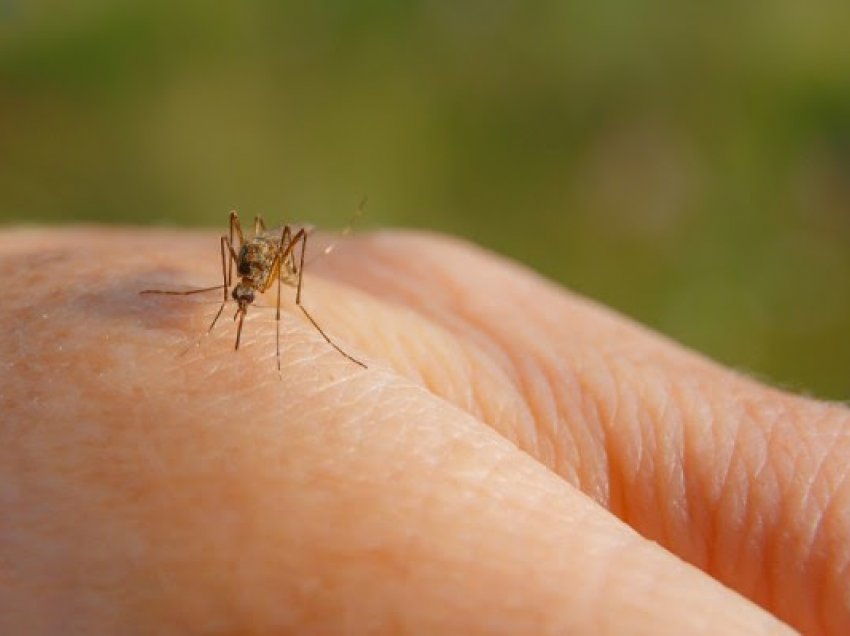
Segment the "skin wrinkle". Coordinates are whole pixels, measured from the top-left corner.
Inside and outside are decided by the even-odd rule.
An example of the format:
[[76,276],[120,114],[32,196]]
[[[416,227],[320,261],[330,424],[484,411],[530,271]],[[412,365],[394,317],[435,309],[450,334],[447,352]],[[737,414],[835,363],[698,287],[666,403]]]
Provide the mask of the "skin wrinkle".
[[[830,589],[842,589],[842,578],[840,573],[844,568],[838,565],[842,559],[846,562],[848,550],[845,538],[839,530],[838,537],[830,536],[829,527],[840,522],[835,522],[847,505],[848,480],[846,468],[836,477],[830,474],[836,463],[829,461],[836,449],[834,436],[830,446],[822,449],[810,445],[805,456],[817,455],[815,475],[806,485],[801,501],[800,541],[803,553],[811,554],[814,562],[809,564],[809,574],[815,583],[808,591],[813,607],[817,607],[816,620],[824,632],[836,628],[829,605]],[[823,566],[826,555],[834,555],[831,571]],[[818,485],[827,482],[827,493],[818,492]],[[818,426],[823,422],[818,422],[814,425]],[[800,466],[794,466],[798,472]]]
[[[747,552],[731,552],[727,558],[729,577],[740,579],[739,565],[733,560],[736,554],[740,555],[741,562],[753,570],[751,589],[743,590],[767,606],[776,607],[776,597],[773,583],[775,576],[771,569],[775,569],[779,553],[778,538],[772,530],[782,516],[774,504],[777,500],[778,477],[769,459],[770,438],[758,439],[762,434],[760,429],[752,427],[748,420],[742,418],[740,428],[740,442],[736,442],[740,452],[739,468],[733,487],[737,495],[736,504],[744,511],[743,522],[738,531],[742,536],[742,546]],[[748,552],[755,547],[761,558],[756,558]]]
[[[608,452],[609,473],[615,476],[620,476],[621,482],[620,489],[623,494],[619,516],[628,522],[641,514],[642,507],[634,505],[638,497],[635,492],[643,484],[652,483],[641,478],[650,456],[644,453],[645,449],[653,446],[654,442],[651,438],[651,431],[646,435],[640,435],[638,429],[637,406],[632,392],[621,391],[616,386],[610,395],[616,395],[616,408],[604,421],[611,423],[602,429],[610,435],[605,441]],[[616,372],[612,369],[613,361],[608,361],[600,367],[610,371],[612,383],[616,382]],[[611,489],[616,489],[617,485],[612,485]]]
[[[502,360],[502,368],[512,369],[515,381],[519,381],[520,390],[527,385],[518,379],[523,376],[517,374],[519,359],[512,355],[504,346],[504,340],[495,335],[466,327],[473,323],[463,312],[464,307],[462,303],[457,311],[453,308],[452,313],[460,313],[459,317],[451,323],[450,327],[460,327],[465,336],[473,336],[473,342],[479,345],[485,344],[487,351],[501,351],[503,356],[508,353],[507,358]],[[382,257],[379,253],[376,259],[370,259],[368,265],[370,274],[374,274],[377,280],[384,286],[387,282],[387,272],[396,273],[393,283],[404,289],[409,293],[418,289],[414,282],[418,274],[422,275],[430,269],[422,266],[420,261],[413,259],[412,275],[402,278],[397,268],[386,262],[382,262]],[[427,306],[430,311],[447,305],[451,306],[452,299],[456,304],[463,300],[465,295],[459,291],[453,292],[452,278],[448,278],[439,289],[439,294],[432,294],[428,296]],[[555,430],[554,427],[546,427],[536,426],[537,431]],[[530,406],[533,413],[539,411],[532,402]],[[552,448],[562,448],[563,444],[553,443]],[[482,335],[488,336],[482,342]],[[534,450],[533,445],[528,450]],[[410,278],[409,282],[404,278]],[[490,420],[490,424],[496,424]],[[447,301],[446,296],[451,300]]]
[[[618,446],[612,437],[623,432],[617,428],[619,401],[612,374],[609,369],[609,363],[601,356],[594,356],[588,352],[593,358],[593,364],[576,365],[576,374],[579,384],[589,399],[593,399],[593,414],[598,422],[610,422],[611,426],[600,426],[601,446],[608,451],[604,456],[607,477],[606,496],[602,503],[616,515],[625,519],[626,511],[625,482],[627,477],[621,463],[617,463],[617,455],[609,450]],[[600,386],[600,391],[594,392],[588,389],[593,386]]]
[[532,415],[532,425],[538,430],[536,438],[539,446],[544,446],[548,452],[540,456],[549,460],[548,466],[570,484],[577,485],[580,479],[576,457],[576,448],[574,444],[566,444],[559,438],[556,429],[538,426],[539,421],[553,421],[557,416],[557,405],[555,397],[543,376],[543,371],[525,359],[521,359],[516,362],[520,367],[516,372],[520,394],[525,396],[525,400]]
[[[487,391],[500,395],[515,395],[516,391],[510,383],[500,387],[505,381],[498,377],[503,374],[497,369],[494,377],[491,365],[482,365],[480,361],[485,358],[475,344],[459,341],[457,337],[429,323],[423,323],[412,328],[409,333],[416,333],[420,336],[414,339],[406,338],[406,330],[383,330],[400,335],[404,341],[404,346],[398,349],[404,352],[405,365],[394,365],[406,375],[474,415],[483,417],[507,437],[519,443],[520,447],[533,452],[535,447],[534,438],[537,427],[530,424],[529,414],[522,412],[525,408],[519,399],[511,408],[506,421],[494,417],[490,405],[491,400],[486,400],[482,397]],[[442,355],[449,352],[460,353],[468,366],[474,365],[476,373],[459,371],[453,375],[435,374],[432,370],[445,369],[445,364],[432,363],[435,355]],[[415,315],[411,315],[412,322],[418,323],[422,320]],[[410,365],[411,353],[418,364]],[[459,394],[455,387],[462,389]],[[453,370],[457,365],[449,365]],[[455,358],[446,358],[449,362]]]
[[[559,428],[566,432],[567,432],[571,429],[568,427],[540,427],[542,428],[550,430],[554,430]],[[563,445],[563,435],[561,435],[561,445]],[[563,421],[563,417],[562,417],[557,421]],[[429,306],[433,306],[433,303],[430,303]],[[587,417],[583,418],[587,421]],[[410,289],[410,287],[407,288]]]
[[688,430],[683,424],[679,409],[672,408],[671,392],[675,390],[671,384],[653,374],[644,384],[645,395],[651,394],[651,399],[642,400],[651,405],[647,413],[650,421],[655,423],[658,433],[656,439],[663,440],[665,450],[661,452],[661,457],[668,460],[664,466],[666,473],[656,481],[659,502],[669,502],[666,514],[662,513],[665,523],[665,534],[660,538],[666,543],[672,546],[677,553],[686,553],[691,546],[682,544],[688,535],[688,488],[685,480],[687,456],[685,449]]
[[[842,615],[843,609],[850,605],[850,586],[846,585],[841,585],[834,588],[822,600],[821,604],[824,621],[831,633],[838,633],[842,625],[834,618]],[[837,581],[846,582],[850,579],[850,547],[845,542],[839,561],[842,565],[835,571],[835,577]]]
[[[579,451],[579,457],[587,453],[584,449],[592,451],[593,455],[587,463],[591,466],[590,470],[583,471],[579,473],[582,477],[580,484],[581,489],[595,500],[608,507],[611,499],[610,484],[605,478],[610,472],[608,455],[605,451],[606,445],[606,434],[603,426],[597,424],[588,431],[592,442],[581,444]],[[601,397],[587,391],[584,377],[580,368],[576,368],[571,377],[577,388],[577,393],[581,398],[581,406],[579,410],[589,422],[600,423],[603,409],[600,405]],[[559,423],[561,428],[569,428],[569,415],[562,416]],[[569,366],[561,363],[559,372],[562,376],[565,369]],[[552,390],[557,393],[557,384],[555,383]],[[573,442],[578,446],[580,442]]]
[[[738,374],[730,373],[719,374],[714,366],[699,358],[688,353],[672,355],[663,348],[656,349],[657,359],[657,364],[671,368],[681,370],[681,377],[704,374],[724,378],[723,382],[730,384],[735,388],[734,392],[738,392],[742,389],[748,390],[761,390],[757,385],[746,380],[742,380]],[[605,350],[623,352],[628,357],[630,353],[628,343],[632,342],[632,336],[609,339],[610,344],[606,344],[603,338],[593,344]],[[756,420],[764,417],[765,413],[755,408],[742,416],[750,420]],[[697,496],[697,491],[691,486],[693,494]],[[469,320],[478,320],[478,317],[470,317]],[[746,408],[752,408],[753,404],[747,404]],[[690,558],[697,558],[697,554],[693,554]],[[659,479],[665,479],[663,472]],[[510,288],[509,284],[502,287]],[[589,328],[593,334],[593,327]],[[769,457],[765,461],[772,461]],[[706,479],[705,475],[699,479]]]
[[[655,461],[653,465],[652,485],[654,493],[654,500],[657,507],[655,513],[660,520],[660,533],[649,537],[664,543],[670,543],[678,538],[679,525],[676,518],[677,508],[681,508],[681,503],[684,493],[680,451],[681,447],[680,430],[657,418],[647,409],[640,411],[640,429],[654,428],[654,438],[658,445],[654,453]],[[648,387],[639,383],[638,402],[643,404],[646,400]]]
[[[800,497],[797,490],[799,470],[794,468],[800,461],[810,467],[810,451],[804,439],[797,440],[793,445],[789,444],[787,419],[785,415],[771,426],[768,442],[768,457],[780,459],[769,465],[777,476],[777,498],[779,524],[785,530],[776,533],[775,542],[777,555],[768,582],[775,603],[781,607],[808,598],[809,602],[803,604],[814,609],[818,603],[815,597],[818,581],[810,577],[809,584],[803,587],[798,584],[787,585],[786,581],[795,581],[794,577],[802,578],[809,567],[807,563],[809,556],[800,550],[800,527],[802,516],[806,514],[805,500]],[[823,625],[815,613],[809,612],[802,623],[807,631],[813,632],[821,629]]]
[[763,438],[755,441],[749,440],[738,443],[741,450],[741,474],[739,478],[741,493],[741,503],[746,511],[745,523],[742,529],[743,534],[753,533],[753,540],[747,544],[761,546],[763,570],[756,576],[757,588],[750,594],[765,606],[781,610],[780,606],[783,599],[779,598],[774,582],[782,579],[780,561],[785,557],[780,545],[781,536],[771,530],[778,526],[783,514],[777,505],[779,501],[780,476],[771,460],[771,447],[776,441],[775,428],[771,426],[766,429],[752,425],[751,421],[742,416],[740,429],[744,440],[748,434]]
[[[728,444],[717,433],[713,411],[700,392],[694,388],[692,382],[676,387],[676,402],[682,411],[683,421],[689,422],[685,451],[685,472],[688,479],[688,511],[690,519],[691,547],[695,554],[695,562],[708,571],[712,571],[716,564],[717,546],[717,512],[720,495],[729,476],[728,468],[731,454]],[[701,477],[701,466],[709,457],[716,468]]]
[[[363,287],[362,282],[368,283],[364,288],[370,291],[388,288],[402,290],[407,298],[416,298],[415,311],[427,317],[440,317],[435,323],[444,325],[450,332],[474,343],[488,354],[488,359],[497,361],[507,373],[516,371],[515,361],[509,357],[503,346],[503,342],[493,339],[490,334],[473,326],[473,321],[461,311],[464,306],[456,307],[451,305],[447,298],[453,286],[458,287],[453,296],[455,303],[462,302],[466,294],[459,285],[454,282],[454,276],[440,276],[440,285],[435,289],[424,290],[418,281],[432,279],[437,275],[436,267],[424,266],[425,259],[406,259],[404,268],[399,268],[390,253],[376,252],[369,253],[369,258],[358,260],[359,287]],[[334,269],[335,275],[340,273]]]
[[[715,424],[716,446],[729,448],[729,460],[720,474],[722,478],[719,489],[714,497],[708,500],[710,505],[721,511],[726,501],[724,518],[727,520],[722,529],[724,539],[717,533],[722,531],[718,524],[714,523],[716,537],[711,549],[707,551],[708,557],[707,565],[725,581],[741,575],[736,555],[742,563],[747,563],[747,556],[743,549],[752,545],[760,545],[761,537],[754,533],[755,540],[751,542],[747,540],[748,533],[753,533],[756,529],[751,527],[748,519],[751,506],[748,506],[750,483],[748,479],[749,470],[753,470],[752,476],[757,479],[767,460],[766,453],[762,455],[762,463],[756,468],[748,468],[751,464],[744,452],[750,449],[744,441],[746,434],[746,420],[740,416],[736,417],[731,409],[722,423]],[[724,562],[719,556],[724,554],[733,556]],[[741,519],[741,512],[747,513]]]
[[[690,365],[689,364],[689,366],[690,366]],[[704,365],[703,364],[703,366],[704,366]]]
[[[842,615],[841,611],[834,611],[850,606],[850,545],[846,540],[846,528],[850,523],[850,476],[846,471],[836,496],[832,498],[824,515],[829,521],[823,524],[824,532],[824,542],[829,541],[832,552],[832,562],[837,567],[831,572],[824,573],[824,578],[830,576],[836,583],[825,597],[823,614],[831,618],[830,627],[836,630],[840,626],[834,618]],[[826,607],[826,602],[834,599],[829,608]],[[833,508],[837,511],[835,515],[828,514]]]
[[[634,503],[639,513],[627,521],[649,538],[662,541],[671,535],[671,529],[669,511],[665,505],[670,477],[674,472],[675,457],[665,453],[663,449],[668,448],[669,432],[665,426],[653,418],[646,408],[637,407],[631,415],[637,423],[637,437],[647,440],[643,445],[650,451],[644,456],[650,460],[648,464],[644,464],[641,468],[642,477],[636,482],[646,485],[640,492],[645,492],[647,496],[646,502],[639,499]],[[646,388],[638,379],[645,376],[624,360],[618,360],[616,367],[624,394],[632,394],[631,403],[635,405],[645,404]]]
[[[422,383],[432,394],[445,396],[448,401],[462,408],[474,416],[480,416],[482,407],[482,403],[473,398],[474,392],[473,386],[478,382],[478,378],[469,371],[470,361],[466,353],[464,343],[460,342],[450,334],[440,334],[443,341],[453,340],[450,345],[442,346],[444,342],[422,343],[429,345],[424,348],[424,355],[420,352],[420,356],[437,364],[419,364]],[[459,358],[448,354],[454,350],[460,350],[463,354]]]
[[[540,436],[547,436],[555,448],[561,449],[555,456],[556,464],[551,467],[563,476],[570,475],[576,480],[570,484],[581,488],[585,475],[585,462],[582,457],[578,440],[572,433],[569,426],[557,426],[560,422],[581,421],[577,408],[569,406],[580,404],[580,396],[574,392],[574,386],[570,383],[558,381],[558,375],[546,364],[538,364],[533,367],[527,366],[523,368],[523,387],[535,384],[536,391],[523,391],[531,403],[532,410],[537,413],[548,412],[552,420],[536,420],[536,425],[543,431]],[[563,470],[564,465],[570,467],[569,472]],[[537,406],[537,401],[543,401],[544,405]]]
[[[535,438],[538,428],[534,426],[525,405],[516,395],[516,388],[498,367],[481,363],[487,357],[479,351],[476,344],[460,341],[452,334],[443,331],[428,324],[421,329],[412,330],[420,335],[415,339],[406,338],[404,330],[393,331],[405,339],[405,360],[411,360],[411,343],[414,361],[418,359],[418,364],[396,368],[425,386],[435,394],[443,396],[473,415],[484,419],[507,438],[517,443],[523,449],[533,452],[536,446]],[[500,396],[502,409],[498,415],[493,411],[492,404],[493,400],[484,398],[488,393]],[[446,362],[432,363],[435,355],[443,356]],[[504,402],[508,400],[513,404],[508,408]],[[452,370],[451,374],[444,373],[447,368]],[[454,359],[465,367],[453,363]],[[446,357],[449,352],[453,353],[452,357]],[[424,332],[429,337],[421,337]],[[413,317],[418,323],[419,317]],[[444,371],[437,373],[438,368]]]
[[[506,358],[500,366],[512,370],[515,383],[523,376],[517,372],[519,368],[519,358],[512,355],[510,351],[505,348],[504,341],[494,334],[467,328],[472,322],[463,313],[463,306],[461,305],[458,318],[451,326],[463,327],[463,335],[468,335],[471,330],[475,335],[473,342],[479,346],[484,345],[488,351],[496,350],[501,351],[503,356],[507,354]],[[387,271],[396,273],[393,283],[409,291],[418,289],[414,283],[417,272],[421,274],[429,269],[418,266],[418,260],[414,259],[413,275],[402,278],[399,270],[388,263],[383,263],[379,254],[375,262],[369,262],[369,272],[382,272],[376,278],[382,284],[387,284]],[[454,292],[450,278],[445,285],[440,285],[440,293],[429,295],[427,303],[428,308],[433,311],[437,308],[450,305],[452,301],[456,303],[464,298],[464,294],[460,292]],[[538,426],[528,428],[536,430],[538,436],[544,431],[555,430],[555,427],[544,427]],[[562,448],[564,443],[549,443],[554,448]],[[540,412],[532,402],[530,406],[532,413]],[[520,380],[519,384],[520,390],[528,384]],[[491,424],[498,428],[498,424],[492,420],[488,419]],[[523,447],[533,451],[534,445]],[[482,339],[482,335],[488,336]]]
[[680,466],[677,476],[681,481],[681,490],[680,505],[677,509],[677,526],[678,545],[669,540],[678,554],[690,554],[689,561],[703,568],[707,560],[707,553],[712,547],[706,542],[704,521],[710,514],[706,504],[704,480],[699,477],[704,435],[703,423],[688,417],[687,389],[680,384],[669,382],[659,382],[659,390],[662,396],[662,405],[659,411],[659,421],[665,421],[672,424],[672,428],[681,431],[679,443]]
[[[812,605],[816,608],[815,613],[817,623],[822,632],[826,633],[832,629],[832,621],[828,606],[828,599],[831,587],[828,572],[824,572],[822,567],[816,569],[820,571],[810,571],[809,573],[815,584],[808,590]],[[813,528],[812,536],[809,540],[809,544],[805,549],[813,553],[822,539],[825,521],[829,516],[831,506],[828,502],[825,506],[819,506],[819,510],[823,512],[817,516]]]
[[[486,329],[486,325],[478,329],[487,332],[491,343],[501,343],[501,348],[507,355],[522,392],[536,416],[538,435],[546,434],[554,443],[555,448],[560,448],[555,465],[551,467],[568,480],[575,474],[584,490],[596,490],[600,499],[607,500],[607,486],[602,493],[598,491],[599,483],[592,477],[599,473],[594,469],[600,458],[605,458],[597,450],[601,445],[597,426],[588,424],[595,421],[593,414],[588,414],[587,393],[580,391],[580,377],[561,360],[553,357],[550,352],[538,350],[535,343],[527,343],[537,363],[534,367],[519,362],[528,358],[530,353],[521,351],[510,345],[512,341],[502,330]],[[594,440],[589,443],[580,438],[584,434]],[[570,426],[571,422],[575,423],[582,422],[583,426]],[[582,455],[591,455],[592,459],[586,460]],[[591,400],[590,406],[592,412],[595,408]],[[475,317],[468,317],[471,325]],[[534,373],[536,367],[534,380],[528,374]],[[541,381],[545,389],[540,390]]]
[[[572,466],[579,478],[577,485],[597,501],[606,502],[609,498],[608,486],[601,477],[607,473],[607,456],[604,446],[604,435],[599,417],[596,394],[589,394],[586,390],[580,369],[581,363],[575,361],[570,354],[559,356],[543,351],[537,351],[539,365],[544,371],[549,391],[554,397],[556,408],[555,418],[548,422],[538,422],[539,426],[552,430],[554,436],[570,449],[573,457]],[[576,359],[582,360],[583,355]]]
[[[464,348],[462,357],[467,366],[467,383],[470,389],[471,410],[475,416],[487,422],[491,422],[494,429],[519,447],[536,457],[541,457],[538,431],[525,404],[517,393],[514,385],[505,378],[500,369],[495,371],[500,377],[495,378],[488,384],[478,380],[484,373],[489,375],[490,367],[480,364],[478,356],[473,360]],[[495,395],[497,400],[489,399],[488,395]]]
[[[430,343],[438,338],[435,334],[440,328],[424,321],[414,312],[405,308],[400,308],[400,312],[396,319],[397,328],[389,329],[384,328],[380,329],[370,330],[370,338],[376,345],[384,351],[384,361],[398,373],[419,384],[424,384],[423,375],[426,371],[420,361],[421,352],[423,343]],[[409,333],[416,333],[420,337],[410,338]],[[376,332],[373,337],[371,331]]]
[[[701,516],[704,526],[703,531],[706,543],[705,564],[707,571],[718,572],[723,566],[720,556],[723,551],[720,547],[721,543],[721,532],[726,525],[733,525],[740,520],[740,507],[723,515],[724,500],[729,494],[736,451],[738,447],[734,440],[740,433],[740,423],[734,420],[726,424],[731,428],[731,436],[718,422],[718,414],[704,396],[712,394],[710,389],[700,389],[699,385],[690,384],[683,391],[682,403],[689,405],[693,420],[704,422],[706,434],[706,446],[703,455],[709,456],[714,467],[703,481],[706,501],[708,505]],[[721,518],[728,518],[729,524],[721,524]]]
[[[317,351],[321,350],[321,349],[313,345],[317,343],[309,342],[303,342],[298,346],[304,350]],[[258,343],[254,350],[253,354],[250,354],[245,356],[241,356],[241,358],[247,358],[250,360],[256,360],[256,349],[260,347],[259,338],[258,339]],[[242,359],[242,363],[239,362],[231,363],[231,366],[235,366],[236,370],[241,367],[246,369],[251,366],[247,364],[242,364],[246,361]],[[156,338],[155,340],[158,344],[158,348],[162,348],[161,338],[161,334],[156,334]],[[236,360],[237,358],[232,355],[232,351],[228,351],[231,360]],[[345,367],[342,365],[336,365],[335,368],[343,369]],[[268,375],[275,376],[274,372]],[[275,385],[270,382],[270,387]],[[151,337],[151,341],[155,341],[153,337]],[[291,369],[295,372],[295,366]],[[250,421],[247,421],[246,424],[250,424]],[[321,342],[317,344],[321,346]],[[224,368],[222,368],[222,372],[224,372]],[[240,422],[240,426],[244,423]],[[332,358],[327,358],[328,361]],[[239,394],[240,396],[243,394]]]
[[[799,490],[799,499],[804,521],[801,523],[800,540],[804,552],[813,553],[815,550],[830,501],[823,501],[824,497],[822,493],[818,492],[820,484],[826,479],[832,480],[826,473],[832,465],[829,449],[823,449],[813,440],[807,441],[803,437],[803,444],[797,457],[793,463],[791,471],[797,477],[790,479],[789,483],[796,482]],[[827,491],[834,494],[829,498],[835,501],[834,493],[838,492],[836,484],[832,483],[827,485]],[[806,460],[814,458],[814,469],[810,472],[806,470]]]

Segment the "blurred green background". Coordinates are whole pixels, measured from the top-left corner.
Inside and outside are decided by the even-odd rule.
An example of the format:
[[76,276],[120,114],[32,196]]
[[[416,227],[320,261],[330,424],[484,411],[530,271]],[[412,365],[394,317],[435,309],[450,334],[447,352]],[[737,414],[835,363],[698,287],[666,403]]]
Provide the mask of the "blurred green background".
[[720,360],[785,387],[850,400],[850,1],[786,0],[699,3],[676,0],[481,1],[389,0],[276,2],[255,0],[228,3],[100,0],[44,1],[0,0],[0,218],[7,222],[89,221],[194,224],[223,228],[230,208],[276,220],[307,220],[325,226],[345,226],[364,192],[370,197],[364,226],[416,226],[457,233],[517,259]]

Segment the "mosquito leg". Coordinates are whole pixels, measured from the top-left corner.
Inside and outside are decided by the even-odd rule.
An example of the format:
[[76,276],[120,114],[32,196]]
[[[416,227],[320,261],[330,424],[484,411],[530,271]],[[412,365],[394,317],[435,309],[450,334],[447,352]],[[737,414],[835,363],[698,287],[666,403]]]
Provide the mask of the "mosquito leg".
[[240,247],[244,242],[244,237],[238,214],[236,210],[232,210],[230,213],[230,230],[229,239],[232,246],[234,235],[238,238]]
[[301,245],[300,266],[298,269],[298,277],[296,297],[296,304],[329,345],[339,352],[342,356],[366,369],[367,367],[363,362],[353,357],[342,349],[330,338],[306,309],[301,302],[301,296],[303,279],[304,263],[306,248],[307,233],[302,229],[294,238],[290,246],[300,239]]
[[298,277],[296,299],[296,303],[317,331],[321,334],[325,341],[344,357],[366,369],[365,364],[350,355],[340,348],[325,332],[301,303],[301,293],[303,282],[303,274],[306,245],[307,230],[303,227],[293,235],[291,226],[286,225],[282,231],[280,244],[272,266],[272,270],[263,287],[264,292],[273,282],[276,275],[278,285],[277,289],[276,330],[276,352],[278,364],[280,366],[280,303],[282,280],[281,269],[288,258],[293,263],[292,255],[297,244],[301,242],[300,267],[296,268],[292,265],[293,271],[297,271]]
[[312,324],[328,344],[344,357],[365,369],[368,369],[367,365],[349,354],[339,347],[324,331],[306,309],[303,305],[299,303],[297,305]]
[[[296,296],[296,304],[301,305],[301,297],[304,265],[306,249],[307,233],[302,230],[300,238],[301,246],[300,263],[298,269],[298,276]],[[294,247],[292,251],[294,252]]]
[[284,251],[289,250],[290,256],[293,242],[290,225],[286,225],[282,231],[281,238],[275,263],[277,270],[273,269],[272,274],[277,276],[276,318],[276,360],[279,373],[281,369],[280,354],[280,311],[281,289],[282,283],[281,268],[284,261]]
[[[230,213],[229,222],[229,238],[228,243],[232,254],[235,254],[234,243],[234,235],[238,238],[240,249],[244,242],[244,237],[237,211],[233,209]],[[239,260],[235,258],[228,264],[228,286],[232,278],[232,272],[233,262]]]
[[266,226],[264,221],[261,215],[256,215],[254,219],[254,235],[256,236],[261,233],[266,231]]
[[220,240],[221,260],[223,283],[222,287],[223,293],[222,302],[206,333],[210,334],[221,315],[228,299],[228,292],[232,279],[232,263],[234,259],[233,249],[231,241],[227,236],[221,236]]
[[280,311],[281,289],[281,275],[280,270],[282,261],[279,253],[274,265],[276,269],[277,281],[276,308],[276,363],[279,376],[281,371],[280,348]]
[[139,294],[144,295],[156,294],[159,295],[177,295],[181,296],[216,291],[222,288],[221,284],[216,286],[182,291],[178,290],[164,290],[148,289],[140,291]]
[[296,262],[295,253],[295,244],[299,241],[298,234],[305,235],[310,231],[303,227],[296,235],[295,239],[290,239],[292,242],[292,246],[289,252],[289,266],[290,270],[294,273],[298,273],[299,269]]
[[[225,301],[227,298],[227,291],[230,286],[232,278],[232,262],[237,259],[235,252],[232,246],[233,220],[235,218],[238,226],[238,218],[235,217],[235,212],[231,212],[231,236],[229,240],[227,236],[221,236],[221,250],[223,281],[223,285],[219,285],[189,290],[166,290],[148,289],[138,292],[143,295],[151,294],[168,295],[177,295],[182,296],[208,292],[223,289]],[[227,259],[226,255],[229,250],[230,256],[230,268],[225,268],[225,263]]]
[[150,295],[154,294],[159,295],[168,295],[183,296],[209,292],[224,289],[225,297],[228,285],[226,281],[224,285],[219,285],[202,288],[187,290],[168,290],[150,289],[142,290],[138,293],[141,295]]

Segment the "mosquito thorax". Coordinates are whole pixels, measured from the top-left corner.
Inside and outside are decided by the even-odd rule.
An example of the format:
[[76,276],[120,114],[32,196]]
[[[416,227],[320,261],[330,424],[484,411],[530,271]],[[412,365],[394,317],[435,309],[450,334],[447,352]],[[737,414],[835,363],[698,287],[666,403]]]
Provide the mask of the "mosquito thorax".
[[277,239],[273,240],[260,236],[243,243],[238,253],[236,264],[239,275],[244,278],[263,279],[267,276],[274,261],[278,246]]
[[255,257],[252,253],[249,244],[244,244],[239,251],[237,263],[237,270],[240,276],[249,276],[252,272],[252,263]]

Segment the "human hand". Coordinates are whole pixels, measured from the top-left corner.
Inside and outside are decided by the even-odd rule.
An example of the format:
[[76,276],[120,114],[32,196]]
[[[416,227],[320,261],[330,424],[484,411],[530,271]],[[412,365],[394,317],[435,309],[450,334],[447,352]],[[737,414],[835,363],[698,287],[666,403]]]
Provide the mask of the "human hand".
[[274,360],[274,312],[251,307],[239,352],[233,353],[234,328],[225,320],[196,348],[194,342],[218,307],[218,297],[139,297],[140,289],[215,284],[220,271],[215,237],[205,233],[80,229],[7,231],[0,236],[0,272],[4,273],[0,381],[0,634],[548,633],[786,633],[780,619],[808,633],[850,633],[850,492],[850,414],[847,409],[780,393],[726,370],[510,263],[447,238],[386,232],[352,239],[308,268],[303,302],[338,344],[370,365],[365,371],[330,348],[286,299],[283,318],[283,370],[278,376]]

